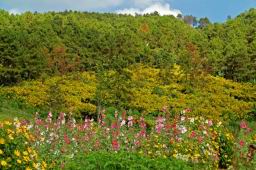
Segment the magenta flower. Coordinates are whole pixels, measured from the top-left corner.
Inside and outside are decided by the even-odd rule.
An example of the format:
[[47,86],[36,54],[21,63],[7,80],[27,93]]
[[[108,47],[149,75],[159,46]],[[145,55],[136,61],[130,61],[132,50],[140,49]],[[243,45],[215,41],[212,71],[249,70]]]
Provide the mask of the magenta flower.
[[117,140],[115,139],[113,140],[112,141],[112,146],[113,150],[117,150],[115,151],[119,150],[120,146]]
[[112,130],[113,129],[117,129],[118,127],[116,122],[113,122],[111,125]]
[[245,129],[248,127],[246,122],[245,121],[241,121],[240,126],[240,128]]
[[192,131],[190,135],[190,138],[194,138],[196,136],[196,132],[194,131]]
[[241,141],[240,139],[239,144],[242,148],[245,144],[246,143],[242,140]]

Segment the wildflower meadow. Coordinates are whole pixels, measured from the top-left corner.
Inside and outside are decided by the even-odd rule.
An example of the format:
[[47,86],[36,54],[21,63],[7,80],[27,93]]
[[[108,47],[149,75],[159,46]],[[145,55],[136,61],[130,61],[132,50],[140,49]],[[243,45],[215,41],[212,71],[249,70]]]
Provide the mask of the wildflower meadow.
[[[255,167],[256,163],[255,149],[256,141],[256,129],[255,124],[251,126],[246,120],[241,121],[235,134],[228,128],[224,126],[224,122],[207,119],[201,116],[190,116],[191,109],[185,109],[179,114],[174,116],[169,113],[168,109],[164,108],[160,115],[156,117],[152,124],[148,123],[143,116],[139,117],[134,116],[125,111],[121,112],[116,111],[112,117],[107,117],[104,109],[100,111],[97,120],[86,118],[78,120],[62,112],[55,118],[50,111],[45,119],[41,118],[38,112],[33,120],[25,120],[3,121],[0,125],[0,132],[1,136],[0,141],[1,169],[94,169],[129,169],[128,161],[137,163],[136,169],[189,169],[198,168],[208,169],[229,168],[233,169],[242,168]],[[153,161],[157,162],[155,164],[146,164]],[[156,167],[158,161],[160,167]],[[105,158],[111,157],[110,161]],[[142,164],[137,165],[141,160]]]

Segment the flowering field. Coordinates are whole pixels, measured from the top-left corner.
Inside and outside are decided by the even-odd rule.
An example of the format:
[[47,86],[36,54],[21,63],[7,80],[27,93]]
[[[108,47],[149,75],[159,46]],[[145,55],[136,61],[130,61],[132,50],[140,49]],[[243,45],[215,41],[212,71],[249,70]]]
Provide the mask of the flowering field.
[[165,107],[160,115],[155,120],[150,123],[142,116],[129,115],[128,112],[115,112],[114,115],[107,115],[105,110],[100,111],[97,120],[86,118],[83,120],[77,120],[68,115],[61,113],[55,118],[51,112],[49,112],[47,118],[44,119],[37,113],[34,119],[29,121],[25,120],[2,121],[0,124],[0,169],[110,169],[128,169],[135,165],[141,167],[132,167],[136,169],[187,169],[191,168],[204,169],[216,169],[221,168],[240,169],[248,167],[255,168],[256,164],[256,125],[243,120],[230,130],[224,122],[198,117],[190,116],[191,109],[185,109],[179,114],[171,115]]

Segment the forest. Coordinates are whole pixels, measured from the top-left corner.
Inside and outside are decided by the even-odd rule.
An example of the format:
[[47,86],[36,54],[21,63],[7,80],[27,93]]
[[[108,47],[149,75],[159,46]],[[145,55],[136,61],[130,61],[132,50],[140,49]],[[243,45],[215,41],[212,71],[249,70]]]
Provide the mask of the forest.
[[205,17],[196,22],[194,16],[161,16],[156,12],[151,14],[131,16],[118,14],[70,11],[41,13],[35,12],[27,12],[15,15],[0,9],[0,169],[87,169],[133,169],[237,169],[256,168],[256,24],[256,9],[252,8],[233,18],[228,18],[224,23],[212,23]]

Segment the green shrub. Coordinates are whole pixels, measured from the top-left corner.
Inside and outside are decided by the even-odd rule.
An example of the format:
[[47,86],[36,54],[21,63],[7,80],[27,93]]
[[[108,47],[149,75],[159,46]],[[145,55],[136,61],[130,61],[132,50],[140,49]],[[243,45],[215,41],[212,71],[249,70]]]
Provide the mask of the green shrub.
[[[159,158],[155,159],[144,157],[138,154],[126,152],[117,152],[119,153],[111,152],[94,152],[87,155],[85,154],[80,154],[75,157],[76,158],[71,160],[73,161],[66,160],[68,161],[64,164],[65,169],[70,170],[74,169],[79,170],[87,170],[91,169],[104,170],[129,170],[127,169],[134,170],[150,170],[188,170],[193,169],[192,165],[189,164],[180,160],[175,160]],[[199,165],[194,165],[194,168],[199,167]]]

